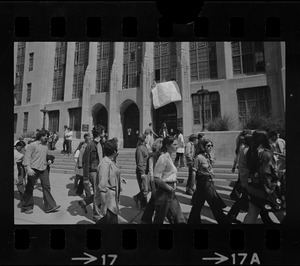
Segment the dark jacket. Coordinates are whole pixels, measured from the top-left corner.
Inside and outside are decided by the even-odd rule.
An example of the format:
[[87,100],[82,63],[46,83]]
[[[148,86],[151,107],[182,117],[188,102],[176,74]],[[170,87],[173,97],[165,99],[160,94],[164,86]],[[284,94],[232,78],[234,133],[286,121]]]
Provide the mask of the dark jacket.
[[[91,140],[87,145],[83,154],[82,158],[83,176],[88,177],[90,172],[97,172],[97,169],[101,159],[104,157],[104,154],[102,154],[102,158],[99,159],[98,150],[97,148],[98,142]],[[100,141],[101,145],[103,144]]]
[[145,174],[147,162],[147,160],[149,156],[149,151],[147,147],[143,144],[141,145],[139,145],[136,149],[135,157],[136,161],[136,173],[141,175],[144,174]]

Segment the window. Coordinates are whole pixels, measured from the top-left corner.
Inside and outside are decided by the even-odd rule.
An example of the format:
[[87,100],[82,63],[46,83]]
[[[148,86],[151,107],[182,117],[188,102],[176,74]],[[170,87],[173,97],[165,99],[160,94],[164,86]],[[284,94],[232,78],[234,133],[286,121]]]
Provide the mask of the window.
[[24,112],[24,116],[23,127],[23,133],[27,133],[28,123],[28,112]]
[[142,43],[140,42],[124,42],[123,59],[123,89],[139,87],[140,85],[141,68],[142,62]]
[[98,42],[97,53],[97,60],[96,81],[96,93],[106,92],[110,91],[109,90],[110,70],[112,65],[113,59],[113,42]]
[[258,73],[265,72],[264,48],[263,42],[231,42],[232,49],[233,71],[234,74],[253,74]]
[[268,87],[255,87],[257,88],[237,89],[238,107],[239,119],[241,120],[252,114],[260,114],[269,115],[271,109],[270,100],[270,92]]
[[58,110],[56,111],[50,111],[48,112],[49,122],[48,129],[54,131],[58,132],[59,130],[59,112]]
[[155,42],[154,45],[154,69],[155,77],[154,77],[156,82],[164,82],[172,80],[176,80],[177,55],[176,52],[176,43],[174,42]]
[[57,42],[56,44],[55,55],[54,70],[53,87],[52,100],[53,102],[58,101],[63,101],[64,97],[65,76],[66,57],[67,49],[67,43],[65,42]]
[[88,64],[89,50],[89,43],[87,42],[76,42],[75,45],[74,69],[73,84],[73,86],[72,99],[79,98],[83,97],[82,96],[83,87],[85,70],[86,70]]
[[17,49],[16,71],[16,76],[14,89],[15,101],[15,105],[21,105],[22,99],[23,80],[24,70],[25,54],[26,46],[26,42],[18,42]]
[[81,130],[81,108],[72,108],[74,109],[69,109],[69,126],[72,128],[73,132],[73,136],[77,138],[80,138]]
[[26,103],[27,103],[31,101],[31,93],[32,83],[28,83],[30,84],[27,84],[27,88]]
[[216,42],[190,42],[190,66],[191,72],[190,70],[191,81],[207,79],[218,79],[217,67],[216,46]]
[[30,53],[29,56],[29,71],[32,71],[33,69],[33,63],[34,57],[34,53]]
[[192,97],[193,114],[194,125],[195,124],[200,124],[200,103],[199,98],[200,98],[197,94],[193,94]]
[[19,115],[15,114],[14,115],[14,135],[16,133],[17,125],[17,116]]
[[[210,92],[208,93],[203,96],[195,94],[192,95],[192,102],[193,110],[194,124],[200,124],[202,121],[202,114],[204,108],[204,123],[208,123],[207,122],[216,118],[220,116],[220,97],[218,92]],[[204,104],[202,107],[202,98],[203,97]]]

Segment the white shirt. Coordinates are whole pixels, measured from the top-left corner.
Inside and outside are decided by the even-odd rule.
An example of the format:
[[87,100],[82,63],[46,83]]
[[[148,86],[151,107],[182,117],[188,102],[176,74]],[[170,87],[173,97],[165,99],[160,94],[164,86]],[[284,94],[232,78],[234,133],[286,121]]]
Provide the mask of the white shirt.
[[72,140],[72,137],[73,133],[74,132],[70,131],[66,133],[65,136],[67,140]]
[[171,158],[169,153],[168,152],[166,153],[162,153],[157,161],[157,162],[154,169],[154,177],[157,177],[161,179],[165,182],[176,182],[177,180],[177,169],[174,164]]
[[182,134],[179,134],[177,140],[177,147],[176,152],[179,153],[184,153],[184,139]]

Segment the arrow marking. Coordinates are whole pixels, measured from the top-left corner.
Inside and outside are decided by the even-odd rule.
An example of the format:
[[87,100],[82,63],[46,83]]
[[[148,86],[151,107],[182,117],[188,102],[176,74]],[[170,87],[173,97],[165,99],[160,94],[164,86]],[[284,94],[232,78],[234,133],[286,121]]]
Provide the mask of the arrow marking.
[[98,259],[96,258],[98,257],[95,257],[87,253],[85,253],[83,254],[89,257],[76,258],[72,258],[72,260],[85,260],[87,261],[83,263],[86,264],[87,264],[92,262]]
[[218,264],[223,262],[229,259],[228,258],[228,257],[225,256],[216,252],[214,254],[218,256],[219,257],[215,257],[209,258],[211,257],[206,258],[202,258],[202,260],[216,260],[216,263],[214,264]]

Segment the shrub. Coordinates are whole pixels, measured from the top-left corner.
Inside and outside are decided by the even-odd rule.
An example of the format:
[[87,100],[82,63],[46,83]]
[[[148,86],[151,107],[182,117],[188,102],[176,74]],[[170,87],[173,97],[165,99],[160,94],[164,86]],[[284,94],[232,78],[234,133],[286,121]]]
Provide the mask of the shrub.
[[242,120],[241,125],[242,129],[248,128],[249,129],[253,130],[258,129],[262,129],[269,133],[272,129],[278,132],[281,136],[281,137],[285,138],[285,124],[281,120],[273,118],[272,116],[263,114],[259,112],[257,112],[249,115],[245,118]]
[[228,131],[232,130],[232,129],[234,125],[234,120],[231,116],[227,115],[223,115],[223,116],[215,118],[215,119],[208,121],[208,122],[206,127],[208,131]]

